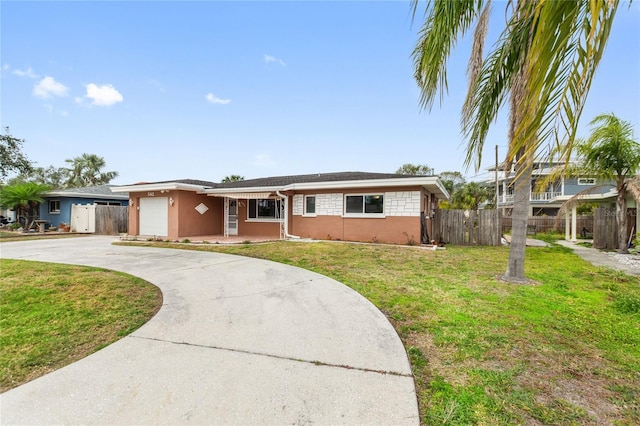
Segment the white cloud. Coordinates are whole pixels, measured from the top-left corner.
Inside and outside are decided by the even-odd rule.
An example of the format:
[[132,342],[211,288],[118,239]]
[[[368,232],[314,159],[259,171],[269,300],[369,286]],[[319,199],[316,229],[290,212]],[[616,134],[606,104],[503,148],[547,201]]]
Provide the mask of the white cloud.
[[121,93],[116,90],[112,85],[108,84],[99,86],[93,83],[91,83],[86,86],[87,92],[85,97],[91,99],[93,105],[100,106],[109,106],[123,101],[123,97]]
[[268,54],[265,54],[264,57],[264,62],[267,63],[277,63],[281,65],[282,66],[286,66],[286,63],[281,59],[280,59]]
[[272,159],[271,155],[267,154],[259,153],[261,154],[256,154],[250,162],[252,166],[262,167],[266,167],[270,168],[276,166],[276,162]]
[[53,96],[65,96],[68,91],[68,87],[56,81],[50,76],[45,76],[41,81],[34,86],[33,92],[34,96],[40,97],[44,99],[47,99]]
[[12,73],[20,77],[28,77],[34,79],[36,79],[40,77],[35,73],[31,67],[29,67],[25,70],[16,69]]
[[228,104],[232,101],[228,99],[222,99],[217,97],[212,93],[208,93],[205,97],[208,102],[215,104],[219,104],[224,105]]

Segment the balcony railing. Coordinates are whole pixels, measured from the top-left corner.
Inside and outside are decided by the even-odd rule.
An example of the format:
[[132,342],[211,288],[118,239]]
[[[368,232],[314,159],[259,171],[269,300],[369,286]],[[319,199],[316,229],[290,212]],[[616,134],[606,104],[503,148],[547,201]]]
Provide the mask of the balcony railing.
[[531,193],[530,201],[550,201],[555,199],[561,195],[562,195],[561,192],[545,192],[541,193]]
[[[530,201],[552,201],[563,194],[560,192],[553,192],[535,193],[531,192]],[[505,196],[499,196],[499,204],[512,204],[514,200],[513,194],[508,194]]]

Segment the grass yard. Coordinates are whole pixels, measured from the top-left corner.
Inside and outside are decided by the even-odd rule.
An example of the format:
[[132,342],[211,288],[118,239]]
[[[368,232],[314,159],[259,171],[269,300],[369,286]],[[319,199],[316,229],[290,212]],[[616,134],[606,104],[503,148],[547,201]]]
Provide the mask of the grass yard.
[[162,296],[159,289],[140,279],[118,272],[95,268],[26,261],[0,259],[0,354],[0,393],[8,390],[84,357],[130,333],[149,320],[159,309],[162,303]]
[[86,236],[91,234],[64,233],[52,232],[48,232],[44,234],[35,232],[31,233],[25,233],[21,232],[4,230],[0,230],[0,242],[22,241],[40,239],[65,238],[74,238]]
[[527,275],[539,284],[517,285],[499,281],[496,277],[504,273],[509,249],[502,247],[449,247],[445,250],[432,251],[417,248],[338,243],[279,242],[228,246],[157,243],[153,245],[230,253],[267,259],[298,266],[327,275],[348,285],[370,300],[386,314],[403,340],[413,368],[423,424],[588,424],[640,424],[640,279],[607,269],[595,268],[561,246],[527,249]]

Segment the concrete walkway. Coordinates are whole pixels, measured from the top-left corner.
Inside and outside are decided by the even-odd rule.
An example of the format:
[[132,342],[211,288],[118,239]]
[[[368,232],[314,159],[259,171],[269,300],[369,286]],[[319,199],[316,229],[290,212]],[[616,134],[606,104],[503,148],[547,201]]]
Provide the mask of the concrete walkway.
[[622,255],[618,254],[613,251],[607,252],[589,247],[580,246],[575,242],[564,240],[557,240],[558,244],[572,249],[574,253],[595,266],[599,266],[606,267],[618,270],[630,275],[640,276],[640,256],[636,255]]
[[287,424],[419,424],[419,419],[414,384],[405,350],[395,331],[383,314],[364,298],[339,282],[305,270],[271,262],[222,254],[151,248],[112,246],[110,237],[83,238],[0,243],[1,258],[24,259],[105,267],[138,276],[158,286],[164,294],[163,308],[152,320],[129,336],[82,360],[0,395],[1,424],[248,424],[272,425]]

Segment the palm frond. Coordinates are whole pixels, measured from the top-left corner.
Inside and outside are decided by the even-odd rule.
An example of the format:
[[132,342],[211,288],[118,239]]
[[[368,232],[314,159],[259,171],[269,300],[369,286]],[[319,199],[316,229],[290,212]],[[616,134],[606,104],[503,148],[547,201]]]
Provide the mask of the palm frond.
[[636,202],[637,206],[640,206],[640,175],[636,175],[635,177],[627,179],[627,189],[628,193],[632,195]]
[[533,60],[527,64],[531,72],[527,84],[526,96],[521,105],[526,119],[517,130],[515,144],[528,144],[532,139],[537,146],[550,141],[555,144],[557,155],[568,163],[573,148],[578,124],[593,77],[604,52],[618,4],[618,0],[568,1],[546,1],[537,2],[534,10],[535,24],[535,31],[529,55]]
[[[419,32],[418,42],[412,54],[415,72],[414,77],[420,89],[420,105],[426,109],[431,109],[436,94],[440,91],[440,103],[448,88],[447,79],[447,64],[450,54],[458,39],[464,35],[483,8],[485,0],[475,0],[459,1],[439,0],[432,3],[431,7],[427,11],[427,17],[423,26]],[[413,5],[414,16],[417,9],[417,0],[414,0]]]
[[[479,74],[469,91],[462,113],[462,123],[463,133],[467,140],[467,148],[465,162],[467,166],[473,163],[476,169],[480,167],[484,143],[490,127],[514,86],[514,81],[526,77],[518,74],[522,69],[522,65],[526,54],[530,36],[531,19],[524,18],[518,9],[528,2],[519,2],[515,12],[511,16],[494,49],[488,55]],[[506,161],[511,162],[515,155],[508,156]]]

